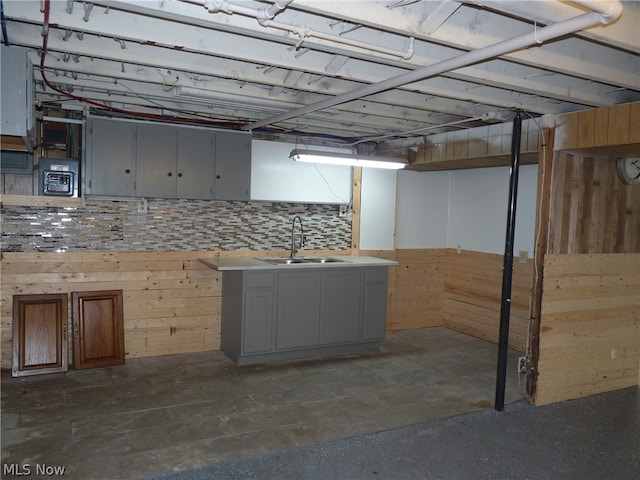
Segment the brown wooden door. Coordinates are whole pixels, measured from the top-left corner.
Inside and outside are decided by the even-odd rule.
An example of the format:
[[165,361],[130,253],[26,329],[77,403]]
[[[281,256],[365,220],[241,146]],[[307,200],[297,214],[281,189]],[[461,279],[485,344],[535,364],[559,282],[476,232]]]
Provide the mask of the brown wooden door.
[[103,291],[72,292],[73,328],[73,369],[82,369],[93,368],[125,364],[122,290]]
[[13,300],[13,361],[12,372],[13,376],[21,376],[68,371],[67,321],[68,317],[68,302],[66,294],[38,294],[36,295],[14,295]]

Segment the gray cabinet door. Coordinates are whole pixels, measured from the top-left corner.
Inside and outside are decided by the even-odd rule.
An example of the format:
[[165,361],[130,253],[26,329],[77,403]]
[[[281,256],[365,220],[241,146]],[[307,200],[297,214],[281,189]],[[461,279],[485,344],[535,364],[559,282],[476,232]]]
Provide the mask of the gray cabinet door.
[[274,317],[275,297],[273,289],[247,289],[245,293],[244,306],[244,319],[242,341],[242,354],[262,353],[273,351],[273,323]]
[[320,304],[320,298],[321,274],[319,270],[312,271],[280,272],[278,276],[278,307],[277,330],[277,340],[276,349],[286,349],[314,346],[318,344],[319,338]]
[[386,322],[387,298],[387,281],[388,271],[386,267],[374,267],[365,269],[365,274],[363,316],[363,340],[372,340],[381,339],[385,337]]
[[270,353],[274,348],[274,337],[276,306],[276,273],[269,271],[244,272],[242,327],[242,354]]
[[189,128],[181,128],[178,132],[177,157],[177,188],[176,192],[177,198],[200,199],[214,199],[215,151],[216,134],[208,130]]
[[135,191],[137,196],[175,198],[176,194],[176,181],[177,127],[165,125],[148,124],[138,124],[136,135],[136,187]]
[[357,341],[359,337],[359,328],[361,321],[360,307],[361,297],[361,269],[349,269],[341,268],[324,271],[322,277],[321,303],[320,344],[331,344]]
[[134,137],[135,123],[93,118],[89,118],[86,123],[86,164],[85,193],[96,195],[119,196],[133,196],[136,176],[135,167],[135,149]]
[[236,132],[218,132],[216,134],[216,165],[214,195],[217,200],[249,200],[250,196],[251,161],[251,134]]

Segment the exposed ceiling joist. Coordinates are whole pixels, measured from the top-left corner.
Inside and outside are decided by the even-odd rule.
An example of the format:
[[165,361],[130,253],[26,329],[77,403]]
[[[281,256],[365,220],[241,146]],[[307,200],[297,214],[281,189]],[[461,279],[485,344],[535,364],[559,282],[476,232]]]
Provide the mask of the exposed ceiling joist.
[[[212,125],[247,126],[282,113],[324,102],[354,91],[368,92],[369,86],[438,64],[465,53],[583,14],[584,8],[566,1],[480,1],[424,0],[419,2],[298,0],[281,3],[252,0],[211,1],[205,9],[203,0],[150,2],[144,1],[50,1],[50,24],[44,72],[56,86],[80,92],[88,98],[137,110],[210,119]],[[406,147],[422,144],[424,135],[475,126],[483,115],[509,120],[517,108],[533,116],[562,113],[640,100],[640,1],[623,1],[623,16],[611,26],[597,26],[521,49],[389,88],[275,122],[267,128],[277,134],[300,134],[342,144],[368,141]],[[36,65],[42,42],[43,15],[40,0],[3,1],[9,43],[31,48]],[[38,87],[39,101],[70,105],[78,102],[64,100],[61,93]],[[196,95],[175,95],[190,88]]]

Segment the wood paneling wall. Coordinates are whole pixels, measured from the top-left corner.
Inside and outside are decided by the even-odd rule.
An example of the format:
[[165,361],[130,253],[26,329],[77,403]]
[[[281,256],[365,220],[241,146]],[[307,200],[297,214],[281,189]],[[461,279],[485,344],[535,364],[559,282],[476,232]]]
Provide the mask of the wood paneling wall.
[[69,293],[75,291],[123,289],[125,349],[126,357],[141,357],[219,349],[221,287],[219,274],[197,260],[202,257],[215,256],[217,252],[162,252],[158,253],[4,253],[2,258],[1,325],[2,368],[11,368],[11,352],[12,296],[16,294]]
[[640,254],[583,254],[579,255],[546,255],[545,260],[544,289],[542,301],[542,312],[537,387],[534,404],[541,405],[637,385],[639,380],[640,360]]
[[[464,251],[458,253],[452,249],[448,249],[446,257],[446,276],[444,288],[443,319],[446,327],[496,343],[498,342],[500,321],[503,255]],[[521,263],[516,259],[514,265],[510,314],[509,346],[520,351],[525,351],[529,317],[529,309],[533,262]]]
[[620,155],[637,154],[640,147],[640,101],[612,106],[559,115],[555,117],[556,129],[554,146],[555,150],[587,155],[613,156]]
[[[199,263],[198,258],[222,255],[245,255],[256,256],[256,252],[208,252],[104,253],[4,253],[2,261],[2,338],[2,368],[11,368],[12,295],[123,289],[125,346],[126,356],[130,358],[212,350],[219,349],[220,335],[221,274]],[[358,253],[399,261],[399,266],[390,268],[387,319],[387,331],[446,326],[496,343],[499,322],[502,256],[498,255],[440,249],[417,249],[390,251],[362,251]],[[523,350],[531,274],[531,265],[515,264],[510,344],[514,348]]]
[[394,268],[393,289],[392,293],[391,318],[387,325],[389,331],[440,326],[443,325],[442,315],[444,284],[446,269],[446,249],[404,249],[396,250],[395,259],[400,264]]
[[561,151],[554,162],[551,190],[551,201],[548,246],[548,253],[558,254],[563,253],[613,253],[640,252],[640,187],[626,185],[617,177],[615,160],[601,157],[578,157]]
[[[627,262],[636,262],[634,255],[640,253],[640,187],[624,185],[616,174],[615,157],[640,154],[640,102],[556,116],[556,129],[549,134],[539,173],[539,207],[536,222],[536,292],[532,299],[532,322],[528,353],[532,369],[527,379],[527,389],[538,405],[588,395],[638,383],[638,357],[635,358],[636,375],[627,376],[625,363],[610,359],[613,347],[606,348],[604,343],[638,339],[637,312],[634,320],[620,318],[622,301],[616,290],[639,289],[637,271],[630,277]],[[625,356],[630,351],[623,348]]]

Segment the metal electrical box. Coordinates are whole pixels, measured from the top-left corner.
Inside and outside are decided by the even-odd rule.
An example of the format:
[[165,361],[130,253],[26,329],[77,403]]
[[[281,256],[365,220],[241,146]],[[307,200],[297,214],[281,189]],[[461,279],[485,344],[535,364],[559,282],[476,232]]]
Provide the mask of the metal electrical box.
[[40,158],[39,163],[39,175],[40,195],[71,197],[78,197],[79,171],[79,164],[78,160],[68,159]]
[[35,144],[34,98],[33,67],[26,48],[2,45],[0,48],[1,74],[0,90],[1,94],[0,134],[4,135],[21,137],[30,152]]

